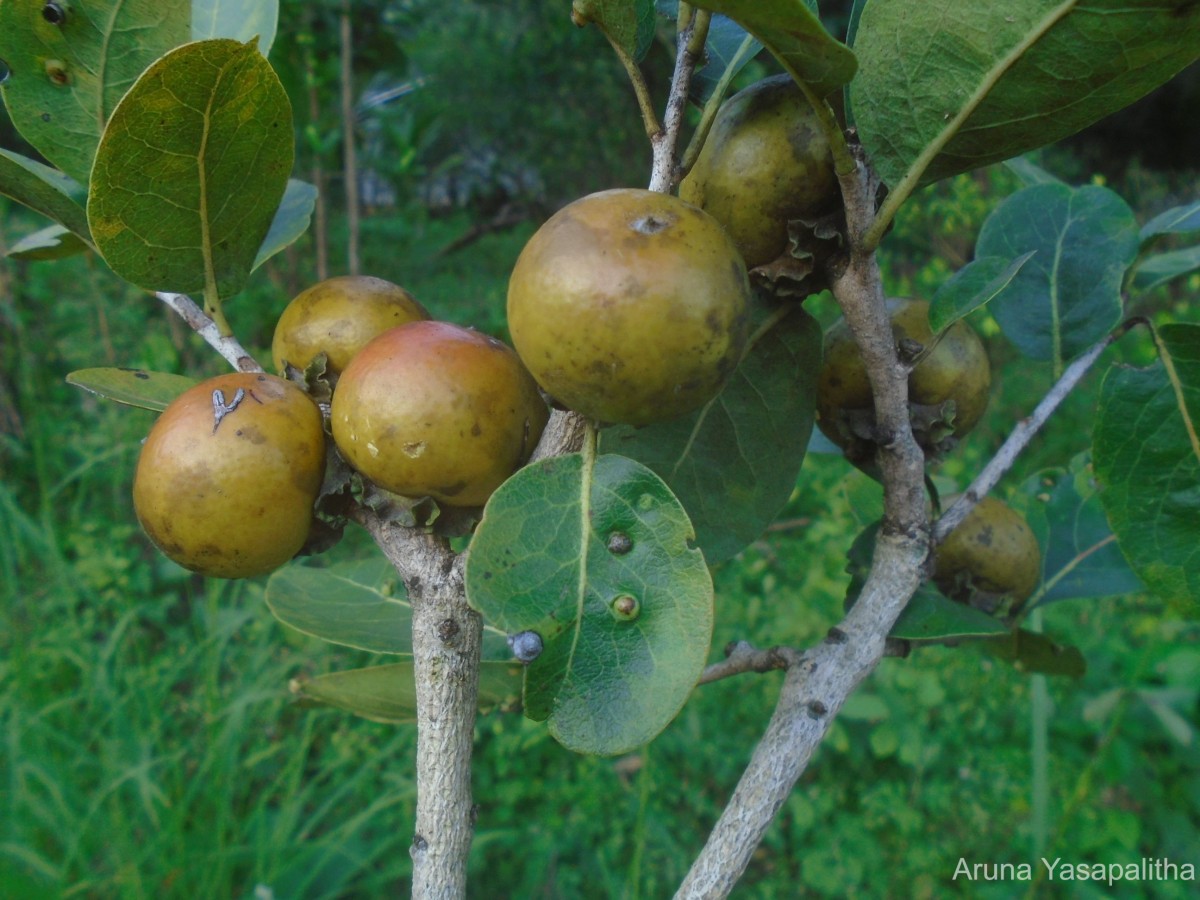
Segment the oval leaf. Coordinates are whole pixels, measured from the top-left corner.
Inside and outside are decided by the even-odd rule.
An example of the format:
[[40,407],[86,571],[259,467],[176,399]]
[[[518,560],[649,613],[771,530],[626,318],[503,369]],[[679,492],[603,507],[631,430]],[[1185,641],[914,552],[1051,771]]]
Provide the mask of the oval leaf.
[[185,0],[159,0],[153,3],[132,3],[121,0],[70,0],[65,20],[57,25],[45,20],[40,2],[0,2],[0,58],[7,62],[11,75],[1,89],[14,125],[41,154],[74,179],[86,184],[100,137],[118,102],[146,67],[173,48],[190,39],[190,3]]
[[818,322],[793,303],[771,315],[755,333],[740,364],[720,394],[699,411],[681,419],[636,429],[625,425],[607,429],[601,435],[601,449],[638,460],[655,471],[668,484],[688,512],[696,532],[697,543],[711,566],[729,558],[760,536],[788,501],[803,463],[814,419],[815,380],[821,363],[822,334]]
[[1188,617],[1200,616],[1200,372],[1200,326],[1189,324],[1165,325],[1159,332],[1160,361],[1148,369],[1111,368],[1103,381],[1093,436],[1093,449],[1096,473],[1102,487],[1101,500],[1126,559],[1148,587]]
[[[290,691],[307,704],[333,706],[374,721],[395,724],[411,724],[416,722],[415,680],[413,662],[403,662],[308,677],[299,677],[289,682]],[[481,664],[478,697],[479,711],[484,712],[512,708],[519,700],[522,676],[521,667],[513,662],[486,661]]]
[[[328,642],[377,653],[407,655],[412,654],[411,607],[404,585],[385,558],[339,563],[324,569],[296,562],[278,569],[267,581],[265,596],[268,606],[277,619],[293,629]],[[510,657],[505,634],[485,625],[483,658],[504,659]]]
[[383,558],[370,561],[338,564],[328,568],[316,568],[298,562],[282,567],[272,574],[266,584],[265,599],[272,613],[284,624],[298,631],[335,644],[384,654],[412,654],[411,609],[404,587],[391,565]]
[[1037,251],[988,307],[1009,340],[1026,356],[1054,362],[1056,371],[1111,330],[1122,316],[1120,289],[1126,272],[1135,258],[1139,243],[1136,223],[1130,209],[1120,197],[1104,187],[1088,186],[1074,189],[1062,184],[1043,184],[1023,189],[1002,202],[985,221],[976,245],[976,256],[1012,259],[1031,251]]
[[82,185],[63,173],[21,155],[0,148],[0,194],[7,196],[48,217],[86,241],[89,234],[83,202],[86,193]]
[[161,412],[178,396],[198,383],[197,379],[171,373],[153,372],[141,369],[104,367],[78,370],[67,375],[67,382],[103,397],[127,405]]
[[1076,647],[1061,644],[1043,634],[1022,629],[1018,629],[1005,636],[983,640],[979,645],[983,650],[993,656],[1007,661],[1020,671],[1029,674],[1058,675],[1080,678],[1086,673],[1086,660]]
[[532,631],[541,637],[542,650],[526,669],[524,697],[528,717],[547,721],[551,733],[570,750],[607,755],[625,753],[651,740],[675,717],[695,685],[707,659],[713,621],[713,587],[701,553],[687,546],[693,532],[683,509],[659,476],[635,461],[612,455],[598,456],[590,470],[581,454],[540,461],[519,471],[491,497],[469,549],[466,566],[468,601],[488,622],[511,635]]
[[1133,287],[1140,291],[1148,291],[1167,283],[1179,277],[1200,269],[1200,246],[1193,247],[1151,255],[1138,264],[1133,280]]
[[44,260],[61,259],[83,253],[90,249],[90,245],[73,232],[61,225],[53,224],[21,238],[8,249],[5,255],[17,259]]
[[1068,599],[1104,598],[1141,591],[1144,587],[1121,554],[1103,509],[1088,456],[1084,454],[1074,459],[1067,470],[1048,470],[1029,479],[1021,486],[1021,493],[1027,498],[1022,511],[1042,546],[1043,572],[1042,586],[1026,606],[1026,610],[1042,604]]
[[938,641],[955,638],[982,637],[1008,634],[1009,630],[1004,624],[986,613],[964,604],[948,599],[931,585],[926,584],[916,592],[894,625],[889,636],[916,641]]
[[591,23],[599,27],[612,42],[633,60],[640,60],[649,48],[654,36],[656,20],[654,0],[574,0],[572,7],[572,17],[577,24]]
[[1013,260],[996,257],[977,258],[958,271],[939,287],[930,301],[929,316],[931,329],[937,334],[975,310],[987,304],[1004,290],[1024,265],[1038,251],[1032,250]]
[[853,46],[862,68],[849,89],[855,120],[873,164],[888,184],[914,186],[1009,158],[1059,140],[1129,104],[1170,79],[1200,55],[1200,6],[1190,0],[1100,0],[1086,4],[1070,0],[1006,0],[1002,3],[950,0],[933,4],[915,4],[908,0],[871,0],[863,7]]
[[209,40],[181,46],[152,65],[118,105],[97,151],[87,215],[97,248],[115,273],[144,289],[189,293],[203,290],[207,299],[228,297],[240,290],[272,223],[292,168],[293,140],[290,105],[275,72],[254,46],[227,40]]
[[265,261],[297,240],[308,228],[318,195],[317,190],[313,185],[294,179],[289,179],[282,200],[275,213],[268,234],[259,248],[253,264],[254,270],[262,265]]
[[1165,211],[1152,219],[1143,226],[1140,233],[1141,239],[1145,242],[1159,235],[1168,234],[1182,234],[1200,231],[1200,200],[1191,204],[1172,208]]
[[850,82],[858,68],[855,54],[827,32],[815,12],[801,0],[701,0],[692,5],[718,13],[724,14],[741,25],[770,51],[793,77],[806,83],[820,98]]
[[750,35],[738,23],[723,15],[712,15],[703,57],[693,76],[689,91],[691,99],[699,105],[703,105],[713,93],[722,80],[729,80],[762,50],[762,44]]

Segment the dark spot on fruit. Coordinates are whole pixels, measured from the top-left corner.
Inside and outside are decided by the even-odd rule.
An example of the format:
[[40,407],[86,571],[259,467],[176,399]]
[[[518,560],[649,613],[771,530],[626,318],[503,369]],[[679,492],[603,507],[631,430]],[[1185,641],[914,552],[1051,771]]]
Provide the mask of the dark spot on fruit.
[[668,217],[651,214],[636,218],[631,224],[632,229],[637,232],[644,235],[653,235],[661,232],[670,226],[673,220]]
[[143,380],[149,380],[150,377],[148,373],[141,371],[134,371],[134,377]]

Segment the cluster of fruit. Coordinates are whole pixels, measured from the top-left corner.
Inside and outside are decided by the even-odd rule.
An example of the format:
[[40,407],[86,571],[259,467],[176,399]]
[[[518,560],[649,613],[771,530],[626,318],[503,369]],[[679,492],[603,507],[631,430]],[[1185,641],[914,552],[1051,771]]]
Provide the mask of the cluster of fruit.
[[[333,389],[329,420],[333,441],[346,462],[377,486],[405,497],[431,497],[449,506],[478,506],[528,458],[550,415],[537,387],[514,352],[499,340],[456,325],[435,321],[407,291],[379,278],[345,276],[326,280],[301,293],[287,306],[276,327],[271,351],[280,375],[298,375],[316,363]],[[267,573],[293,557],[305,544],[326,470],[326,431],[320,407],[304,389],[285,377],[261,373],[237,373],[212,378],[188,390],[168,406],[145,442],[135,475],[134,499],[137,515],[150,538],[167,556],[195,572],[229,579]]]
[[[725,102],[679,196],[619,188],[582,197],[554,214],[529,240],[511,272],[506,313],[515,349],[472,330],[436,321],[404,290],[378,278],[334,278],[296,296],[278,322],[272,349],[276,369],[285,376],[320,362],[333,389],[328,422],[334,444],[347,463],[376,486],[408,498],[430,497],[447,506],[478,507],[528,458],[549,418],[545,397],[596,422],[644,426],[693,412],[716,396],[746,351],[750,272],[770,283],[778,273],[820,272],[815,260],[833,248],[820,224],[838,216],[841,200],[828,143],[808,102],[790,78],[781,75],[755,84]],[[145,444],[135,479],[136,512],[150,537],[167,555],[194,571],[231,578],[264,573],[288,560],[303,546],[325,470],[325,430],[320,409],[293,381],[267,374],[234,374],[207,381],[184,394],[165,411]],[[913,366],[909,382],[914,432],[932,457],[973,427],[985,410],[990,382],[987,356],[977,336],[961,321],[935,336],[929,329],[927,303],[899,299],[889,303],[897,344]],[[828,331],[817,399],[818,425],[854,462],[874,458],[875,442],[871,388],[858,349],[844,323]],[[979,567],[1026,571],[1038,548],[1027,526],[1016,538],[995,536],[1017,515],[996,502],[983,503],[939,551],[937,580],[955,597],[964,583],[1003,593],[1019,589]],[[986,562],[965,561],[961,543],[991,547]],[[1011,545],[1024,563],[994,562],[994,549]]]

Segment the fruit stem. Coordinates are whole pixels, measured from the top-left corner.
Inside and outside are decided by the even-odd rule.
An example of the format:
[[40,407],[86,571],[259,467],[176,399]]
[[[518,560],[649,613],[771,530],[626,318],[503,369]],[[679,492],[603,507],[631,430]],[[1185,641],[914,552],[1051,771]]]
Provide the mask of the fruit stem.
[[154,295],[183,319],[185,323],[219,353],[235,370],[245,372],[263,372],[263,368],[230,332],[226,321],[224,334],[219,324],[185,294],[158,292]]
[[738,48],[706,102],[701,114],[701,118],[684,154],[680,169],[681,178],[691,170],[702,149],[717,113],[726,95],[733,78],[743,65],[743,60],[757,51],[757,40],[748,34]]
[[598,20],[593,23],[606,38],[626,71],[635,93],[647,136],[652,139],[662,130],[647,83],[636,61]]

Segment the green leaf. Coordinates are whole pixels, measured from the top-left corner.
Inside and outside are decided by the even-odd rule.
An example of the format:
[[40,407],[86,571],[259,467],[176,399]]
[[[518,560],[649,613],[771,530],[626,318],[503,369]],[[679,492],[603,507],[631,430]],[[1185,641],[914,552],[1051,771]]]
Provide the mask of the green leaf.
[[581,453],[537,462],[519,471],[491,497],[468,551],[465,576],[469,603],[490,623],[511,635],[534,631],[543,645],[526,670],[524,693],[526,716],[547,721],[551,733],[568,748],[581,752],[609,755],[627,752],[651,740],[675,717],[695,685],[707,660],[713,622],[713,587],[701,553],[687,545],[693,533],[684,510],[659,477],[635,461],[612,455],[598,456],[590,467]]
[[725,15],[737,22],[762,43],[794,78],[807,84],[818,97],[823,97],[851,81],[857,70],[855,54],[826,31],[816,13],[800,0],[700,0],[695,6]]
[[1124,107],[1170,79],[1200,55],[1200,6],[1191,0],[1017,0],[982,4],[974,0],[945,0],[935,4],[896,0],[870,0],[863,8],[853,47],[862,69],[849,88],[857,125],[874,166],[889,185],[925,183],[1012,157],[1059,140]]
[[1147,587],[1189,618],[1200,615],[1200,380],[1200,326],[1192,324],[1164,325],[1158,332],[1160,360],[1151,368],[1135,369],[1113,366],[1102,385],[1093,435],[1094,464],[1101,487],[1101,499],[1125,557]]
[[891,632],[892,637],[918,641],[940,641],[949,638],[985,637],[990,635],[1007,634],[1009,630],[1003,623],[983,612],[967,605],[950,600],[928,583],[919,589],[899,617]]
[[85,190],[78,182],[58,171],[19,154],[0,148],[0,194],[7,196],[48,217],[86,240],[89,234],[84,206]]
[[1017,669],[1028,674],[1060,675],[1079,678],[1086,674],[1086,660],[1077,648],[1061,644],[1042,634],[1021,629],[1002,637],[982,641],[979,646],[992,656],[1008,661]]
[[49,260],[65,258],[83,253],[92,248],[89,244],[73,232],[61,225],[53,224],[25,236],[12,245],[4,255],[12,258],[34,260]]
[[1037,251],[988,307],[1008,339],[1027,357],[1053,361],[1056,369],[1106,335],[1122,316],[1120,289],[1126,271],[1136,256],[1138,245],[1137,226],[1130,209],[1120,197],[1106,188],[1091,186],[1073,188],[1059,184],[1043,184],[1023,189],[1005,200],[985,221],[976,245],[976,256],[1012,259],[1031,251]]
[[278,17],[278,0],[192,0],[191,7],[192,26],[191,39],[229,38],[243,42],[256,38],[259,50],[264,56],[268,55],[276,34]]
[[[121,98],[150,63],[190,38],[190,3],[183,0],[132,3],[121,0],[70,0],[66,21],[53,25],[42,16],[43,3],[8,0],[0,5],[0,58],[7,62],[11,75],[0,88],[14,125],[39,152],[69,176],[86,184],[101,133]],[[61,222],[80,234],[87,234],[66,222]]]
[[[415,678],[413,662],[401,662],[310,677],[299,677],[292,680],[289,686],[293,694],[308,705],[326,705],[342,709],[371,720],[391,724],[411,724],[416,722]],[[511,708],[519,700],[521,685],[521,666],[512,662],[485,661],[481,663],[478,701],[480,712]]]
[[[901,613],[889,636],[919,642],[943,642],[947,640],[974,638],[1008,634],[1009,630],[1003,623],[981,611],[946,598],[930,582],[920,586]],[[845,601],[846,609],[850,608],[860,595],[871,569],[875,546],[881,522],[877,520],[867,525],[856,537],[848,552],[847,572],[851,575]]]
[[1167,210],[1152,219],[1141,228],[1140,236],[1143,242],[1159,235],[1170,234],[1181,234],[1200,231],[1200,200],[1188,205],[1175,207]]
[[[407,655],[412,654],[411,605],[404,586],[393,567],[382,556],[366,560],[341,563],[325,568],[316,567],[297,561],[278,569],[267,581],[265,599],[272,613],[284,624],[298,631],[331,643],[377,653]],[[493,659],[510,659],[505,635],[493,628],[485,627],[483,657]]]
[[977,258],[962,268],[938,288],[930,302],[929,317],[931,329],[938,333],[992,300],[1006,288],[1020,270],[1035,254],[1037,250],[1032,250],[1012,260],[999,257],[985,257]]
[[601,432],[601,449],[636,459],[656,472],[682,502],[695,528],[697,543],[711,566],[729,558],[759,537],[788,501],[801,468],[814,419],[815,380],[820,367],[822,336],[818,323],[795,303],[772,312],[753,335],[741,363],[721,393],[700,410],[681,419],[640,428],[617,426]]
[[268,259],[294,242],[307,230],[317,199],[317,191],[314,186],[295,179],[289,179],[283,198],[276,211],[268,233],[259,249],[252,267],[256,269]]
[[1148,291],[1167,283],[1177,278],[1200,269],[1200,245],[1178,250],[1165,252],[1147,257],[1137,265],[1132,285],[1138,291]]
[[641,60],[653,42],[656,20],[654,0],[573,0],[572,15],[577,24],[591,23],[598,27],[627,54],[635,60]]
[[754,58],[761,49],[763,44],[747,33],[741,25],[724,15],[713,15],[711,19],[702,64],[694,73],[690,89],[691,98],[700,106],[712,95],[718,84],[727,74],[732,77]]
[[1061,600],[1111,597],[1145,590],[1122,555],[1107,520],[1087,453],[1072,459],[1069,468],[1046,470],[1028,479],[1019,491],[1026,499],[1020,510],[1037,536],[1042,549],[1042,586],[1026,608]]
[[90,368],[74,371],[66,376],[67,382],[105,398],[127,405],[161,412],[178,396],[199,382],[195,379],[171,373],[153,372],[141,369],[125,368]]
[[114,273],[149,291],[203,292],[207,301],[237,294],[246,280],[284,194],[294,155],[290,105],[276,74],[254,46],[222,39],[190,43],[167,54],[146,71],[115,111],[97,151],[87,215],[95,243]]

